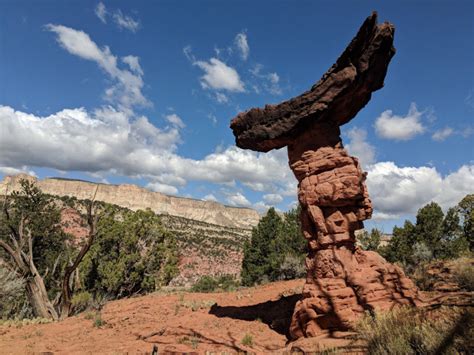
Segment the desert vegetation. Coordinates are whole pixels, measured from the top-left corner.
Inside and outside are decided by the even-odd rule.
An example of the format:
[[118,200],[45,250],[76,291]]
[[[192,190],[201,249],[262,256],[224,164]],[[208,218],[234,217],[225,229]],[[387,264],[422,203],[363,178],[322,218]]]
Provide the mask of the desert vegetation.
[[[65,317],[105,301],[148,292],[168,283],[177,271],[176,241],[173,234],[162,226],[158,216],[150,211],[131,211],[111,205],[94,201],[95,196],[91,196],[91,200],[81,201],[70,198],[59,199],[42,193],[34,184],[24,179],[21,183],[22,189],[4,197],[0,228],[0,295],[0,310],[3,318],[18,318],[37,317],[55,320]],[[81,218],[86,235],[78,240],[64,231],[60,212],[63,206],[74,208]]]
[[392,235],[387,245],[381,246],[381,231],[373,228],[370,232],[366,231],[358,238],[362,248],[379,252],[384,257],[391,262],[398,263],[422,290],[432,290],[436,280],[429,269],[438,263],[449,266],[453,281],[463,290],[473,290],[473,278],[474,270],[470,259],[472,255],[474,243],[474,195],[470,194],[465,196],[457,205],[449,208],[445,214],[437,203],[431,202],[418,210],[415,223],[406,220],[402,227],[395,226]]
[[247,286],[270,281],[303,277],[305,273],[304,264],[304,260],[307,248],[306,242],[302,235],[299,222],[299,216],[300,212],[299,208],[284,213],[282,217],[276,212],[274,208],[270,208],[267,213],[260,221],[258,225],[252,231],[251,239],[245,243],[241,277],[243,285]]

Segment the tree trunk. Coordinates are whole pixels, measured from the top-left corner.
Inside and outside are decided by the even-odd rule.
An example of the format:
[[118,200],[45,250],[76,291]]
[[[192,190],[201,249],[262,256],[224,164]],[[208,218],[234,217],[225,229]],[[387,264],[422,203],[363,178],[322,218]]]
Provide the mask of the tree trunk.
[[58,320],[58,315],[52,304],[49,299],[46,290],[42,277],[38,273],[32,277],[27,279],[26,288],[28,298],[33,310],[36,317],[46,318],[47,319]]

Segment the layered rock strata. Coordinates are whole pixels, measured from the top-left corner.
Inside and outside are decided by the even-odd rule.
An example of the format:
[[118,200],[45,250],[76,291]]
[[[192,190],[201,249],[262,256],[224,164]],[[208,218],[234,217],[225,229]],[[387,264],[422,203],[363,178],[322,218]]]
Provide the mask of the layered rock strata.
[[[235,228],[250,229],[258,224],[260,217],[257,211],[248,208],[229,207],[213,201],[204,201],[195,199],[171,196],[157,192],[153,192],[135,185],[127,184],[118,185],[106,184],[100,184],[96,197],[97,200],[113,204],[133,210],[144,210],[148,208],[158,214],[166,214],[222,226]],[[93,195],[97,184],[85,181],[60,178],[48,178],[40,180],[25,174],[21,174],[14,176],[7,176],[0,183],[0,195],[21,189],[20,180],[27,179],[33,182],[45,193],[60,196],[70,196],[79,199],[90,199]]]
[[349,156],[342,144],[339,126],[350,121],[370,100],[372,92],[382,88],[389,63],[395,52],[393,45],[394,26],[389,23],[377,24],[377,16],[374,12],[362,25],[356,36],[336,62],[311,89],[303,94],[278,105],[268,105],[261,109],[256,108],[240,114],[232,120],[231,127],[239,147],[265,152],[287,146],[290,166],[298,181],[298,199],[302,207],[300,219],[304,236],[308,241],[309,253],[306,259],[307,276],[302,299],[296,305],[290,330],[291,337],[315,336],[327,330],[337,329],[342,330],[350,328],[354,321],[366,311],[385,309],[401,304],[417,305],[419,301],[417,289],[400,268],[387,262],[375,252],[363,251],[356,246],[355,231],[363,228],[363,221],[371,217],[372,207],[365,182],[366,174],[362,172],[357,158]]
[[293,338],[316,336],[325,330],[332,329],[344,330],[350,328],[354,321],[367,311],[388,309],[398,304],[410,304],[417,305],[418,301],[417,290],[412,281],[406,277],[400,268],[387,262],[375,252],[363,251],[356,246],[355,231],[363,228],[363,221],[371,217],[372,208],[365,182],[366,174],[362,172],[357,158],[351,157],[343,147],[338,126],[325,123],[316,123],[294,143],[288,146],[289,163],[298,181],[298,200],[302,207],[300,219],[304,237],[308,240],[309,253],[306,259],[307,277],[303,292],[303,300],[297,303],[291,324],[290,333]]

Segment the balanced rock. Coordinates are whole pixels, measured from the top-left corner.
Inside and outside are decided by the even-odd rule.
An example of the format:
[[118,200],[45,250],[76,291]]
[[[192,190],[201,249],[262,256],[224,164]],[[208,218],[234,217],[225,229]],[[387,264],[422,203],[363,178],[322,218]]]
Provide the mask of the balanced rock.
[[340,126],[350,121],[370,100],[372,92],[382,88],[389,63],[395,52],[393,45],[394,26],[389,23],[377,24],[377,14],[373,13],[363,24],[355,37],[336,62],[310,90],[299,96],[277,105],[267,105],[264,109],[255,108],[240,114],[232,120],[231,127],[239,147],[263,152],[284,147],[288,148],[289,165],[298,181],[298,199],[302,208],[300,219],[304,237],[308,240],[310,250],[306,260],[307,277],[303,292],[303,299],[296,304],[290,331],[292,338],[315,336],[327,330],[348,330],[364,312],[390,308],[400,304],[416,305],[420,302],[417,289],[400,268],[387,262],[375,252],[364,251],[356,246],[355,231],[363,228],[363,220],[371,218],[372,208],[365,182],[366,174],[362,172],[358,159],[350,156],[344,148],[340,136]]

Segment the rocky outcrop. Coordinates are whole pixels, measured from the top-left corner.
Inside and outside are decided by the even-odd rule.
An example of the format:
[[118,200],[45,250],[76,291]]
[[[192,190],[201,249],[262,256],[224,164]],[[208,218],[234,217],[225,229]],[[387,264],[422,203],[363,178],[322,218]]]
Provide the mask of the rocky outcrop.
[[[241,208],[226,206],[216,202],[169,196],[133,185],[126,184],[118,185],[100,184],[96,198],[98,200],[134,210],[149,208],[158,214],[166,214],[223,226],[230,227],[249,229],[258,224],[259,214],[254,210],[247,208]],[[48,178],[40,180],[28,175],[21,174],[16,176],[7,176],[0,184],[0,194],[10,193],[20,188],[19,180],[23,178],[34,180],[44,193],[60,196],[69,196],[81,199],[89,199],[93,196],[96,184],[90,182],[57,178]]]
[[395,51],[392,45],[394,32],[393,25],[386,23],[378,25],[375,12],[364,23],[356,36],[338,60],[311,90],[286,102],[239,114],[231,123],[237,145],[242,148],[264,151],[287,146],[290,166],[298,181],[298,199],[302,207],[300,219],[304,236],[308,241],[309,253],[306,260],[307,276],[302,299],[296,305],[290,329],[291,337],[315,336],[327,330],[344,330],[350,328],[354,321],[367,310],[371,311],[390,308],[398,304],[409,304],[416,305],[419,301],[417,288],[404,274],[400,268],[387,262],[375,252],[363,251],[356,246],[355,231],[363,228],[363,220],[371,218],[372,208],[365,182],[366,175],[362,172],[357,158],[349,156],[341,141],[339,126],[351,120],[370,100],[372,92],[382,88],[388,65]]
[[254,108],[249,111],[242,113],[232,120],[231,127],[236,138],[236,145],[243,148],[266,152],[272,149],[277,149],[292,144],[297,136],[303,132],[315,121],[330,121],[337,125],[341,125],[348,122],[369,102],[372,92],[383,87],[383,83],[389,63],[395,52],[393,45],[394,26],[389,23],[377,24],[377,16],[374,12],[362,25],[356,36],[335,63],[310,90],[294,98],[276,105],[266,105],[264,109]]

